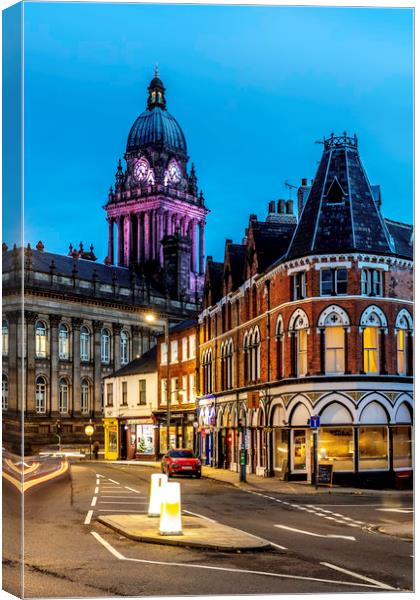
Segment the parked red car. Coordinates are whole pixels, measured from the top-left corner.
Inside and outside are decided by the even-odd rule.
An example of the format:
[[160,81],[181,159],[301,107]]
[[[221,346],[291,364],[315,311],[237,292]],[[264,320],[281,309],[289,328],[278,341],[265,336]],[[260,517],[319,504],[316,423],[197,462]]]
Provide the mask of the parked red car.
[[181,474],[194,475],[199,479],[201,476],[201,461],[196,457],[191,449],[172,449],[163,457],[161,467],[162,473],[166,473],[170,478],[172,475]]

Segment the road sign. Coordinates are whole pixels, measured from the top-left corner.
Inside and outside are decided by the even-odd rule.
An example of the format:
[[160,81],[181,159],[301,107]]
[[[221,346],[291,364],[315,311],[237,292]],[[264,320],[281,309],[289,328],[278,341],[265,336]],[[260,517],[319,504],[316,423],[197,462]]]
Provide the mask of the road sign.
[[320,416],[311,416],[310,419],[310,428],[314,429],[318,429],[320,426]]

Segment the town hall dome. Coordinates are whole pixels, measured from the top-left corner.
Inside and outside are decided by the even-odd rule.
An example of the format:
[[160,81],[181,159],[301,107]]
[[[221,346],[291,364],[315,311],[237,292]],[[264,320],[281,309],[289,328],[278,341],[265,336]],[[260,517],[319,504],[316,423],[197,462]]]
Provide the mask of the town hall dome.
[[185,137],[180,126],[175,118],[166,109],[165,89],[163,84],[157,75],[152,80],[148,88],[149,93],[147,105],[147,109],[139,115],[132,126],[128,137],[127,146],[127,152],[134,151],[155,144],[162,145],[169,150],[187,155],[187,149]]

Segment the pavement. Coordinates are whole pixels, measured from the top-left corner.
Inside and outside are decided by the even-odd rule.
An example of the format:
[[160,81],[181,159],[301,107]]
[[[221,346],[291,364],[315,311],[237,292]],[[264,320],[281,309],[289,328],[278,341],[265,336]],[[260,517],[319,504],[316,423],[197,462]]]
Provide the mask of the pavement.
[[[382,490],[362,488],[345,487],[337,485],[316,487],[305,481],[283,481],[275,477],[262,477],[252,474],[247,474],[245,482],[239,482],[239,473],[225,469],[217,469],[203,465],[201,473],[203,477],[231,485],[247,491],[254,491],[290,495],[308,494],[312,495],[327,494],[347,494],[356,496],[379,495],[391,498],[396,497],[412,497],[413,490],[396,490],[390,489]],[[405,523],[394,524],[396,523],[383,524],[375,528],[377,532],[407,540],[412,540],[414,529],[411,519]],[[112,465],[116,464],[131,465],[143,467],[150,467],[160,470],[161,464],[157,461],[140,461],[136,460],[106,461],[97,460],[100,462]],[[203,543],[205,547],[206,540]]]
[[110,515],[98,517],[98,521],[125,536],[136,541],[142,542],[176,546],[184,546],[194,548],[210,549],[225,552],[250,551],[271,549],[271,544],[260,538],[234,528],[220,524],[212,520],[193,516],[182,516],[182,535],[160,535],[159,530],[159,518],[149,518],[147,514],[127,514],[125,515]]

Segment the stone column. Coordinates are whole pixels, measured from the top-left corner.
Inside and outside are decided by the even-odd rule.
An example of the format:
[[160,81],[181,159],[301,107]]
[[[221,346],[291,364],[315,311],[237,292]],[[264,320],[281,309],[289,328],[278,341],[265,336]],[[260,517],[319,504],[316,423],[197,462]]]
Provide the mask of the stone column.
[[200,275],[204,273],[204,222],[200,220],[199,227],[199,273]]
[[58,363],[59,359],[58,354],[58,326],[61,320],[61,315],[50,315],[49,319],[50,325],[50,398],[49,407],[46,407],[46,414],[57,416],[58,412]]
[[106,220],[108,220],[108,257],[112,265],[113,263],[114,265],[114,221],[113,217],[110,217]]
[[162,240],[164,236],[164,214],[163,210],[159,210],[158,217],[158,241],[157,239],[158,247],[158,252],[159,262],[162,267],[163,265],[163,247],[161,243]]
[[157,261],[159,260],[159,244],[160,240],[159,239],[159,211],[155,209],[154,214],[154,256]]
[[94,320],[93,322],[94,342],[93,354],[94,358],[94,376],[90,414],[93,417],[101,414],[101,382],[102,384],[101,375],[101,331],[103,326],[102,322]]
[[131,229],[131,220],[129,215],[124,216],[124,266],[128,267],[130,263],[130,251],[132,242]]
[[73,366],[72,379],[72,401],[69,407],[69,414],[73,415],[74,411],[80,413],[80,328],[83,322],[83,320],[79,318],[72,318],[73,345],[72,368]]
[[18,323],[21,313],[22,312],[17,310],[6,314],[9,326],[9,338],[8,361],[8,410],[9,414],[18,414],[21,403],[18,402],[18,390],[21,384],[21,381],[18,377],[18,337],[17,333]]
[[142,355],[141,331],[141,328],[138,326],[133,326],[131,327],[132,339],[132,358],[133,360],[138,357]]
[[191,231],[192,250],[191,255],[191,268],[192,272],[196,273],[197,271],[197,242],[196,238],[197,228],[197,221],[193,218],[190,223]]
[[143,238],[141,230],[141,213],[136,214],[137,222],[137,263],[141,263],[142,261],[142,254],[143,256],[142,250]]
[[118,224],[118,245],[117,254],[118,266],[123,266],[124,260],[124,228],[123,217],[118,217],[117,226]]
[[35,413],[36,400],[35,397],[35,325],[38,315],[31,311],[25,311],[26,333],[25,348],[26,346],[26,382],[25,405],[25,413]]
[[150,256],[150,215],[148,210],[143,213],[144,220],[143,225],[143,231],[144,235],[143,237],[144,257],[145,261],[149,260]]
[[118,370],[121,366],[120,345],[120,336],[122,328],[122,325],[114,323],[113,326],[114,351],[114,371]]

